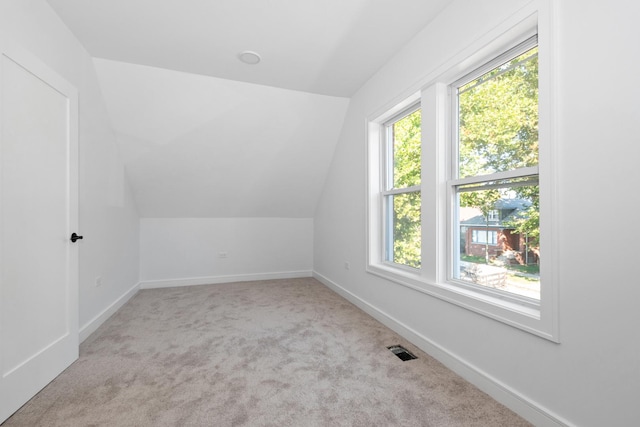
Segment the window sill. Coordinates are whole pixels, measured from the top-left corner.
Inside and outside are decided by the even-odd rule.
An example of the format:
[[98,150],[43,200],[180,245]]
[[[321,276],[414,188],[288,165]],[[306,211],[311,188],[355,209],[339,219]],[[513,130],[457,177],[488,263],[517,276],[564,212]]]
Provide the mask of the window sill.
[[543,311],[538,303],[526,298],[511,297],[488,289],[475,289],[462,283],[449,282],[437,283],[428,280],[421,276],[420,271],[410,271],[387,264],[368,264],[367,272],[387,280],[461,307],[551,341],[558,342],[557,337],[553,334],[552,323],[542,317]]

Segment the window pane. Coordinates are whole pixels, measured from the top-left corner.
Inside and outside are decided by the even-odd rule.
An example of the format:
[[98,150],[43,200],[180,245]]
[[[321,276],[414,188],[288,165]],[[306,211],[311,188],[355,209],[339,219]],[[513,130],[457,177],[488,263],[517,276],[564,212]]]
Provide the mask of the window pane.
[[538,59],[536,47],[474,80],[458,88],[458,158],[458,176],[461,178],[517,169],[538,165]]
[[[473,283],[540,300],[539,193],[538,185],[521,186],[517,185],[471,191],[458,188],[457,226],[459,249],[455,255],[454,266],[454,278]],[[497,212],[498,220],[490,220],[489,215],[493,212]]]
[[396,263],[416,268],[420,268],[421,252],[421,207],[420,192],[413,192],[409,193],[388,196],[387,200],[392,210],[391,214],[393,219],[392,229],[387,237],[388,247],[388,251],[387,260]]
[[472,229],[472,243],[477,243],[493,245],[497,244],[497,230],[490,230],[487,226],[486,229]]
[[392,136],[393,162],[393,175],[392,188],[404,188],[414,186],[420,184],[421,169],[421,111],[418,110],[391,124]]

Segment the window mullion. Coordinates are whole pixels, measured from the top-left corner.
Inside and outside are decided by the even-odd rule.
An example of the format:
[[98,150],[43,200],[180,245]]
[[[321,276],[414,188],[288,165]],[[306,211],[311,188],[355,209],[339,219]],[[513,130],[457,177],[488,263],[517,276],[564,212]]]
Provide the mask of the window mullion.
[[446,245],[446,205],[443,192],[447,171],[445,167],[446,156],[447,120],[446,112],[448,100],[448,89],[446,84],[436,83],[422,90],[422,160],[421,164],[423,177],[421,188],[422,200],[422,249],[421,253],[423,262],[422,275],[425,280],[432,283],[439,283],[443,269],[443,265],[446,261],[445,251]]

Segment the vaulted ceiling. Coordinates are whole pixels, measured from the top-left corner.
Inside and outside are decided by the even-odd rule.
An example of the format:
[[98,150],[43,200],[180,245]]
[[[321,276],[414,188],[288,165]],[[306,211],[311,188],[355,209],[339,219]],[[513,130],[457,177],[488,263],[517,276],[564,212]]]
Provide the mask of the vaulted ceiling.
[[[453,0],[46,0],[94,58],[101,88],[142,217],[194,217],[255,216],[312,217],[346,113],[349,98],[385,63]],[[263,60],[255,66],[238,61],[238,53],[247,50],[259,52]]]
[[108,111],[115,129],[140,212],[143,217],[312,217],[342,124],[348,102],[348,98],[332,97],[107,60],[95,59],[95,64]]

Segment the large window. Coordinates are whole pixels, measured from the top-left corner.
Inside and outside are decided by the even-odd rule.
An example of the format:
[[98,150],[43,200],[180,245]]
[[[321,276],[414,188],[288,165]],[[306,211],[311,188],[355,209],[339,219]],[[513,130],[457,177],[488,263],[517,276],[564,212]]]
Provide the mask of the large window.
[[[495,231],[473,231],[473,243],[486,243],[483,256],[478,256],[477,249],[468,247],[452,248],[452,279],[457,280],[470,277],[468,271],[477,271],[481,265],[493,266],[492,272],[501,271],[505,280],[488,282],[476,274],[473,284],[491,287],[499,292],[512,293],[539,300],[540,290],[540,258],[538,144],[538,56],[537,37],[533,37],[451,85],[453,97],[452,151],[455,155],[449,185],[454,198],[453,230],[458,231],[465,222],[460,220],[461,208],[472,208],[480,213],[478,222],[495,223],[497,211],[502,210],[506,215],[500,223],[500,227],[509,231],[499,242]],[[454,243],[461,239],[454,235]],[[520,246],[520,240],[527,243]]]
[[430,77],[419,90],[400,103],[374,116],[368,125],[368,272],[488,316],[552,340],[557,340],[557,305],[556,248],[552,239],[555,220],[554,161],[551,58],[548,39],[539,44],[537,15],[533,14],[493,41],[480,51],[467,50],[468,57],[436,77]]

